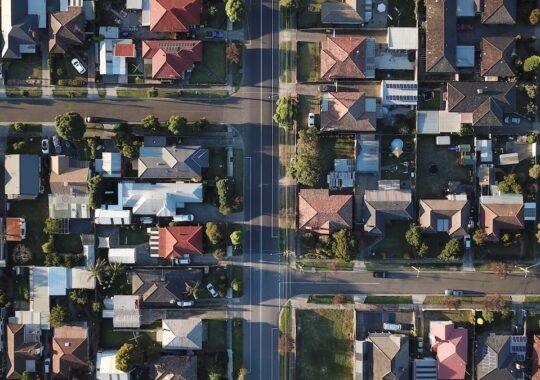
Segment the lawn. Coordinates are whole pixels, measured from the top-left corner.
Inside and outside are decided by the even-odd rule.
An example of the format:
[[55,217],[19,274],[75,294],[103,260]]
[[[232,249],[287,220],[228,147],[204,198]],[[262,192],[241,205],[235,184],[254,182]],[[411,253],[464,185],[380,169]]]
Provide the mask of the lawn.
[[[471,168],[466,166],[462,166],[458,164],[459,153],[448,150],[448,146],[436,146],[434,136],[418,136],[417,141],[417,199],[434,199],[442,198],[446,195],[446,191],[449,181],[459,181],[467,184],[471,184]],[[455,137],[452,137],[452,145],[456,145],[463,142],[463,138],[458,142]]]
[[388,27],[394,26],[403,27],[416,27],[416,18],[414,8],[415,8],[414,1],[392,0],[388,0],[388,6],[387,4],[388,13],[393,19],[388,18]]
[[364,302],[366,304],[412,304],[412,297],[410,296],[367,296]]
[[438,90],[434,90],[432,99],[428,101],[424,101],[419,98],[418,105],[418,109],[421,110],[440,110],[441,108],[441,92]]
[[354,311],[348,310],[320,309],[322,310],[296,310],[297,330],[296,351],[297,355],[296,362],[296,380],[327,379],[337,380],[353,378],[353,363]]
[[209,148],[209,167],[203,169],[203,178],[209,180],[213,180],[217,177],[223,178],[227,177],[227,150],[224,148]]
[[39,88],[10,88],[6,88],[6,96],[9,97],[41,97],[42,95],[42,90]]
[[[238,266],[234,265],[236,266],[232,266],[232,277],[231,281],[235,279],[240,282],[243,287],[243,268],[242,266]],[[243,290],[242,288],[238,291],[233,290],[233,297],[238,298],[236,297],[241,297],[243,294]]]
[[472,316],[472,312],[469,310],[426,310],[423,312],[422,331],[422,335],[424,339],[424,349],[429,351],[429,328],[430,330],[429,321],[452,321],[458,327],[471,328],[470,320]]
[[279,318],[279,329],[281,334],[286,336],[290,336],[291,334],[291,313],[292,311],[290,302],[287,302],[283,307],[280,313]]
[[54,237],[54,241],[55,247],[58,253],[82,253],[83,251],[82,242],[80,236],[75,234],[55,234]]
[[238,196],[243,196],[244,163],[243,149],[233,149],[233,167],[234,189],[234,194]]
[[41,155],[41,139],[32,137],[33,138],[19,138],[7,137],[7,154],[30,154]]
[[320,80],[320,44],[311,42],[297,42],[297,76],[299,82],[315,82]]
[[146,227],[142,226],[141,227],[135,226],[129,227],[120,227],[120,244],[125,245],[137,245],[147,243],[149,240],[149,236],[146,231]]
[[354,264],[350,262],[344,262],[332,260],[303,260],[301,261],[297,261],[296,264],[297,268],[304,271],[337,271],[335,270],[344,271],[353,271]]
[[524,302],[525,303],[540,303],[540,296],[526,296]]
[[234,318],[232,321],[232,339],[233,361],[233,378],[237,378],[239,369],[243,367],[243,324],[244,320],[241,318]]
[[25,81],[28,79],[42,79],[41,62],[41,54],[37,53],[35,54],[24,54],[21,59],[13,60],[7,60],[8,64],[3,66],[6,72],[6,83],[9,84],[11,80],[20,81]]
[[298,29],[313,28],[320,28],[323,26],[321,22],[321,4],[325,2],[325,0],[300,0],[297,14],[298,16],[297,22],[298,26]]
[[299,95],[298,100],[298,110],[297,121],[299,128],[306,128],[308,124],[308,115],[311,111],[316,114],[320,113],[320,98],[318,97],[306,95]]
[[405,234],[409,227],[409,222],[405,221],[399,221],[388,221],[385,226],[387,232],[381,242],[374,247],[371,257],[375,259],[384,259],[391,258],[402,259],[406,254],[411,255],[411,247],[405,242]]
[[322,173],[325,174],[334,169],[334,160],[338,158],[351,159],[355,159],[355,137],[346,135],[333,135],[331,136],[321,135],[319,144],[321,153],[320,156]]
[[[207,27],[217,29],[227,29],[227,19],[225,11],[225,2],[208,1],[204,1],[203,12],[201,16],[201,24]],[[211,9],[215,9],[218,11],[212,15],[210,11]]]
[[[113,327],[112,318],[105,318],[100,320],[99,327],[100,331],[99,342],[99,348],[118,348],[126,342],[135,338],[139,334],[134,332],[122,331],[114,331]],[[156,332],[142,332],[141,335],[146,335],[151,341],[156,342]]]
[[[308,303],[317,304],[334,304],[334,302],[335,296],[331,295],[310,295],[308,298]],[[353,303],[353,299],[352,296],[344,296],[344,303],[351,304]]]
[[208,339],[205,345],[205,350],[216,351],[222,351],[227,349],[227,344],[226,340],[227,332],[227,324],[226,320],[222,319],[212,319],[210,320],[206,320],[208,332]]
[[292,43],[293,42],[289,41],[279,43],[280,63],[280,81],[287,83],[292,83],[291,65]]
[[[463,308],[472,308],[474,307],[478,308],[482,308],[487,297],[453,297],[451,298],[459,299]],[[443,305],[446,298],[448,297],[444,296],[426,296],[423,303],[427,305]],[[510,297],[506,297],[507,301],[510,302]]]
[[226,60],[225,51],[226,47],[224,42],[210,41],[203,41],[203,55],[202,62],[196,63],[190,77],[190,84],[221,84],[226,82]]
[[80,98],[87,97],[88,93],[87,89],[69,88],[58,88],[58,87],[54,89],[53,88],[52,93],[54,97],[71,98]]

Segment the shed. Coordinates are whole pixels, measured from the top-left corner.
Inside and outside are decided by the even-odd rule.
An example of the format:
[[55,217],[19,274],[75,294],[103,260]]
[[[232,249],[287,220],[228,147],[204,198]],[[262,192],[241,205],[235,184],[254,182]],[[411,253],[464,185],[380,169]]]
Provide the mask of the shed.
[[393,50],[418,50],[418,29],[414,27],[389,27],[387,30],[387,37],[388,49]]
[[48,290],[49,296],[64,296],[67,294],[68,282],[68,276],[67,269],[63,267],[48,267]]
[[131,378],[130,374],[119,370],[116,367],[116,360],[117,350],[108,350],[104,351],[97,352],[96,369],[96,380],[128,380]]
[[436,139],[436,145],[449,145],[451,144],[451,140],[450,136],[437,136]]
[[499,157],[500,165],[514,165],[519,163],[519,160],[518,153],[510,153],[506,154],[501,154]]
[[109,262],[121,263],[126,264],[135,264],[136,260],[136,247],[130,247],[128,248],[110,248],[108,254],[108,258]]
[[461,118],[459,113],[444,111],[433,111],[418,111],[417,116],[417,128],[418,134],[429,134],[452,133],[458,133],[461,126]]

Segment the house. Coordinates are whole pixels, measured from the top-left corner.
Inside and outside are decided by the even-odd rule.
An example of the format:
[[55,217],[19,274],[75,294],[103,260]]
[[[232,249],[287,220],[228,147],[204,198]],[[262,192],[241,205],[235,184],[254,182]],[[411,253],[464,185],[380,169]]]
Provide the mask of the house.
[[60,155],[62,156],[51,156],[51,170],[49,184],[50,182],[51,192],[53,194],[62,194],[83,196],[88,194],[88,187],[87,183],[90,176],[89,162],[85,161],[80,161],[68,156]]
[[352,195],[330,195],[328,189],[301,189],[299,192],[299,219],[298,228],[304,230],[309,230],[321,234],[330,234],[341,229],[352,229],[353,225],[353,199]]
[[516,90],[515,83],[509,82],[456,82],[454,81],[447,84],[447,110],[450,112],[459,112],[461,115],[461,123],[465,123],[480,127],[504,126],[504,114],[515,112],[516,106]]
[[322,98],[320,118],[320,130],[323,132],[372,132],[376,131],[376,110],[377,112],[376,98],[368,97],[364,92],[332,92],[323,94]]
[[5,239],[8,241],[23,241],[26,237],[26,222],[24,218],[10,217],[6,218],[6,222]]
[[39,28],[46,28],[46,0],[1,0],[0,8],[1,14],[1,24],[3,44],[2,49],[2,58],[14,59],[18,59],[22,58],[22,54],[34,54],[39,43]]
[[100,27],[100,35],[104,35],[105,37],[99,44],[99,71],[102,76],[117,76],[117,82],[122,83],[127,83],[127,76],[128,72],[127,65],[127,58],[136,58],[136,49],[132,39],[119,39],[119,31],[117,27],[112,27],[110,32],[102,33],[104,27]]
[[380,333],[370,333],[365,341],[355,341],[355,360],[356,374],[355,378],[360,379],[384,379],[405,380],[409,380],[409,336],[402,334]]
[[40,190],[40,158],[36,155],[27,155],[11,154],[5,156],[5,193],[8,200],[29,200],[36,199]]
[[94,220],[95,224],[108,225],[128,225],[132,223],[131,221],[132,215],[130,210],[116,209],[96,209],[95,211]]
[[452,321],[430,321],[430,331],[429,336],[432,350],[437,353],[437,367],[438,379],[445,380],[464,379],[466,374],[468,343],[468,330],[464,328],[456,328]]
[[497,241],[500,237],[501,231],[514,231],[523,229],[525,220],[524,215],[525,209],[522,195],[505,194],[500,195],[480,196],[480,227],[484,229],[488,239],[492,241]]
[[507,37],[500,36],[496,37],[483,37],[480,44],[481,48],[481,58],[480,74],[486,78],[486,80],[496,81],[500,78],[507,78],[515,76],[514,58],[515,50],[515,39],[512,37]]
[[85,27],[86,29],[83,7],[81,6],[71,6],[65,11],[50,13],[49,24],[49,53],[64,54],[68,52],[70,48],[84,45],[85,39]]
[[197,318],[191,318],[187,319],[162,319],[162,328],[160,332],[161,336],[162,348],[164,350],[202,350],[203,334],[203,323],[201,319]]
[[419,201],[420,209],[419,225],[423,233],[436,233],[443,232],[454,237],[461,237],[467,234],[468,228],[468,222],[470,210],[470,203],[466,200],[432,199],[424,199]]
[[418,34],[419,36],[418,28],[414,27],[387,27],[387,44],[389,50],[418,50]]
[[198,40],[142,40],[142,54],[144,61],[144,68],[145,76],[155,79],[164,80],[186,79],[186,73],[192,72],[195,62],[202,62],[202,42]]
[[364,24],[372,19],[373,10],[371,1],[361,0],[346,0],[343,2],[324,2],[321,6],[321,22],[324,24],[347,25],[353,25],[355,26]]
[[158,254],[160,258],[170,259],[179,258],[195,254],[200,254],[204,253],[203,248],[203,227],[199,226],[178,226],[172,227],[167,227],[159,228],[159,249]]
[[372,38],[360,36],[339,36],[335,37],[327,36],[326,40],[323,44],[321,51],[320,75],[322,79],[328,80],[347,79],[366,79],[375,77],[374,61],[375,51],[375,42]]
[[451,0],[426,0],[426,23],[425,27],[426,31],[426,72],[434,74],[452,74],[457,72],[456,59],[456,46],[457,42],[456,33],[456,2]]
[[507,25],[511,25],[516,24],[517,6],[517,0],[483,0],[483,7],[481,17],[481,22],[484,24]]
[[437,380],[437,361],[433,358],[424,358],[420,359],[419,358],[415,359],[414,358],[413,377],[414,380]]
[[132,294],[141,296],[142,305],[148,308],[156,308],[160,307],[169,308],[178,301],[187,299],[186,288],[186,283],[193,284],[202,282],[202,269],[188,269],[181,268],[177,269],[134,269],[131,273]]
[[139,153],[139,157],[137,165],[138,177],[142,179],[198,179],[202,178],[202,169],[209,167],[209,154],[207,149],[203,149],[199,146],[172,146],[170,147],[141,147]]
[[476,365],[476,375],[478,380],[515,379],[522,379],[524,374],[521,369],[526,357],[527,347],[527,336],[501,335],[484,334],[477,340]]
[[117,152],[102,152],[102,159],[95,159],[95,172],[103,178],[118,178],[122,176],[122,158],[121,153]]
[[413,219],[413,208],[411,190],[391,189],[388,190],[366,190],[364,197],[364,208],[363,212],[367,217],[364,226],[364,231],[369,234],[381,236],[384,235],[386,222],[396,220],[406,221]]
[[150,379],[157,380],[197,380],[197,356],[162,355],[155,361],[150,373]]
[[54,329],[54,335],[52,341],[52,373],[54,378],[69,379],[73,378],[73,372],[77,370],[82,370],[87,371],[90,363],[89,358],[89,351],[88,328],[77,326],[62,326]]
[[100,351],[97,353],[96,368],[96,380],[131,380],[131,374],[124,372],[117,369],[115,361],[118,350],[108,350],[104,351]]
[[5,373],[6,379],[22,379],[22,374],[26,371],[37,374],[40,370],[41,355],[43,348],[41,344],[41,332],[39,325],[11,324],[7,324],[7,370]]
[[134,247],[125,247],[119,248],[110,248],[108,251],[108,261],[111,263],[134,264],[136,263],[137,249]]
[[126,295],[115,295],[113,298],[113,328],[139,328],[141,325],[141,307],[142,301],[140,296]]
[[200,24],[200,15],[202,12],[202,0],[149,0],[150,16],[150,31],[155,32],[189,32],[190,28]]
[[86,268],[78,267],[71,268],[59,267],[48,267],[48,296],[66,296],[69,289],[95,289],[96,282],[95,279]]

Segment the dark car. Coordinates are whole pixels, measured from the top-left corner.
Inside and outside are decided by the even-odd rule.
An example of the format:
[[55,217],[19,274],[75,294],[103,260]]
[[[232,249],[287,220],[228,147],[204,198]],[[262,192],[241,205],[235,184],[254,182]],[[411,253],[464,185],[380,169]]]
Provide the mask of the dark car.
[[222,31],[208,31],[205,33],[205,37],[210,38],[224,38],[225,36],[224,32]]
[[374,271],[372,275],[373,275],[374,278],[387,278],[388,276],[388,272],[384,271]]
[[471,31],[473,30],[473,26],[470,24],[463,23],[459,23],[458,25],[457,23],[457,31]]
[[335,87],[334,85],[324,84],[320,84],[318,88],[319,92],[328,92],[335,91]]
[[58,155],[62,154],[62,148],[60,140],[58,136],[56,135],[55,134],[52,138],[53,145],[55,150],[55,153]]

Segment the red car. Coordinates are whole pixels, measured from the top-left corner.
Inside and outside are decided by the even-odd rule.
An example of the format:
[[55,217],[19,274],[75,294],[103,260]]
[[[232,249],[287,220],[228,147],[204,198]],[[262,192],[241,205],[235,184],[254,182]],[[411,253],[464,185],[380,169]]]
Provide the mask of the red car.
[[467,24],[462,23],[458,24],[457,25],[457,31],[471,31],[473,30],[473,26],[471,24]]

